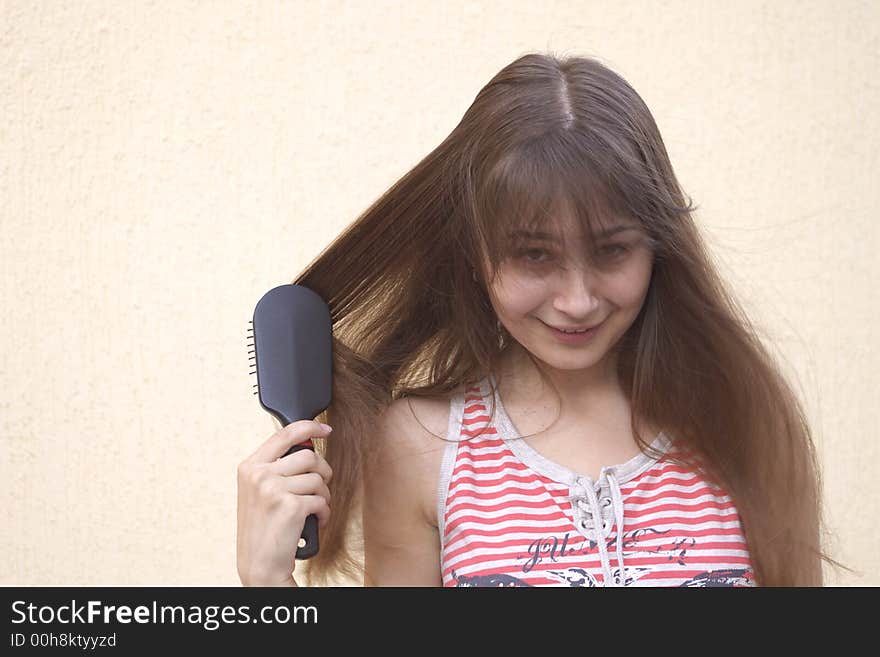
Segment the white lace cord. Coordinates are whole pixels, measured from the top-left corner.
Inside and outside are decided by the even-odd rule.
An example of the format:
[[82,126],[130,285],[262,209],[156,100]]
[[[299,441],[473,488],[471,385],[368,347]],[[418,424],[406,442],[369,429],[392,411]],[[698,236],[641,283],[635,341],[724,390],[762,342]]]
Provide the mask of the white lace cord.
[[[616,580],[611,572],[610,561],[605,540],[610,533],[613,523],[606,523],[592,481],[585,476],[586,486],[579,484],[575,486],[572,501],[578,521],[585,530],[592,529],[592,538],[596,540],[603,572],[605,586],[624,586],[626,581],[623,554],[623,501],[619,485],[612,472],[607,472],[606,477],[610,490],[610,498],[606,498],[612,504],[614,520],[617,526],[616,547],[616,553],[619,570],[619,576]],[[588,512],[592,518],[588,521],[583,515]],[[585,505],[581,495],[585,495],[587,499]]]
[[610,562],[605,541],[607,535],[606,530],[611,529],[606,526],[603,516],[592,481],[588,479],[588,485],[584,487],[588,500],[593,521],[593,526],[595,538],[599,550],[604,578],[604,586],[614,585],[610,567]]
[[619,571],[619,575],[618,586],[625,586],[626,582],[626,577],[624,565],[623,548],[624,523],[623,504],[622,496],[619,485],[616,478],[612,472],[608,472],[605,477],[609,482],[609,486],[611,490],[613,509],[617,528],[616,545],[616,549]]

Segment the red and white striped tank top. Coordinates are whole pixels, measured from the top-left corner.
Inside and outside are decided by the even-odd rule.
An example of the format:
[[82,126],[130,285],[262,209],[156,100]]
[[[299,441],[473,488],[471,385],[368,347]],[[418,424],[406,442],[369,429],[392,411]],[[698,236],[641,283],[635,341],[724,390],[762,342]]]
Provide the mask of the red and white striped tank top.
[[443,586],[754,586],[754,577],[738,513],[730,497],[698,473],[666,459],[675,452],[672,440],[661,431],[652,444],[665,455],[657,460],[642,453],[623,464],[603,467],[596,482],[544,457],[520,438],[495,390],[495,417],[490,420],[492,390],[487,378],[452,398],[446,447],[439,484],[438,513],[442,546],[441,563]]

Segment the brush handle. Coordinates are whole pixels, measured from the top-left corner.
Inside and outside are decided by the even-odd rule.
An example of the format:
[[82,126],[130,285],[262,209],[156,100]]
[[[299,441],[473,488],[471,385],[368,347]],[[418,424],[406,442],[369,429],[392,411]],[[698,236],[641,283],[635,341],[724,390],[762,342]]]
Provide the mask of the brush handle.
[[[298,547],[296,553],[296,559],[307,559],[315,555],[319,551],[318,528],[318,517],[314,514],[310,514],[305,521],[300,541],[304,541],[304,545]],[[303,449],[314,449],[311,439],[293,446],[286,452],[284,456],[294,453]]]

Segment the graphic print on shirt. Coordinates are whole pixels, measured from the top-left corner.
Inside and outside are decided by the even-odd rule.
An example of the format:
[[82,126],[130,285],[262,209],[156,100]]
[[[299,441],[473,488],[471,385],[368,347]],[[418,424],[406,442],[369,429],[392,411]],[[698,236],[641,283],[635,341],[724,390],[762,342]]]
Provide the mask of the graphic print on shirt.
[[[668,534],[650,529],[640,529],[630,532],[625,532],[623,541],[624,551],[624,561],[623,576],[619,567],[612,571],[613,585],[618,586],[629,586],[658,568],[630,566],[625,565],[627,556],[643,555],[647,553],[662,554],[671,562],[684,567],[689,566],[687,550],[696,545],[696,538],[683,538],[673,539],[669,545],[661,545],[653,549],[643,548],[638,551],[625,552],[627,547],[634,547],[638,542],[638,538],[647,534]],[[703,572],[679,585],[686,587],[723,586],[749,586],[752,575],[747,568]],[[544,573],[571,587],[597,587],[605,584],[583,567],[572,567],[562,570],[545,570]],[[597,542],[587,539],[585,547],[580,550],[571,549],[565,554],[577,554],[588,555],[596,552]],[[529,570],[539,560],[533,557],[522,569]],[[615,539],[607,539],[607,547],[610,552]],[[553,550],[549,556],[553,561]]]
[[[730,496],[680,460],[666,458],[676,453],[675,443],[661,433],[651,445],[665,456],[656,459],[642,454],[624,464],[606,467],[597,481],[578,475],[524,447],[498,398],[495,419],[491,420],[484,399],[492,393],[473,387],[451,404],[449,431],[451,438],[441,475],[442,506],[437,513],[443,520],[441,567],[444,586],[481,587],[534,586],[590,587],[599,586],[755,586],[754,577],[739,517]],[[590,486],[594,487],[585,504],[576,508]],[[617,527],[624,527],[618,538]]]
[[[669,545],[662,544],[654,548],[638,545],[640,537],[648,536],[652,538],[668,534],[669,530],[661,532],[653,529],[639,529],[624,533],[622,544],[624,559],[624,575],[618,567],[612,571],[612,578],[615,586],[628,586],[653,570],[655,568],[627,566],[625,557],[650,553],[665,555],[668,561],[674,561],[683,566],[687,565],[686,559],[687,549],[695,544],[695,539],[689,538],[673,540]],[[577,555],[584,557],[596,556],[598,552],[598,542],[588,538],[584,539],[581,548],[567,547],[571,536],[566,533],[560,546],[555,536],[535,541],[529,548],[529,557],[522,565],[522,571],[527,572],[548,559],[552,562],[557,562],[558,557]],[[604,584],[582,567],[573,567],[563,570],[544,570],[543,573],[571,587],[596,587]],[[606,549],[611,552],[616,539],[612,537],[606,539]]]
[[516,577],[504,574],[470,576],[460,576],[453,569],[452,576],[456,583],[455,587],[526,587],[531,585]]
[[[688,566],[687,550],[697,544],[694,538],[673,539],[668,546],[661,545],[653,549],[643,549],[638,552],[624,552],[624,577],[618,567],[612,571],[614,586],[629,586],[656,568],[625,566],[626,557],[649,552],[663,554],[669,562],[674,562],[681,566]],[[535,566],[545,561],[556,562],[559,557],[575,554],[587,555],[597,552],[597,542],[588,539],[584,541],[584,548],[568,548],[569,534],[560,542],[554,537],[536,540],[529,548],[530,556],[523,559],[522,572],[527,573]],[[678,586],[685,587],[727,587],[752,585],[753,576],[748,568],[701,572]],[[532,586],[522,579],[502,573],[472,576],[458,575],[454,570],[452,575],[457,587],[485,587]],[[593,587],[604,586],[603,582],[583,567],[571,567],[561,570],[546,569],[541,572],[557,580],[562,586],[577,587]],[[623,547],[634,547],[641,536],[669,533],[646,529],[639,529],[624,534]],[[607,546],[610,552],[615,539],[607,539]]]

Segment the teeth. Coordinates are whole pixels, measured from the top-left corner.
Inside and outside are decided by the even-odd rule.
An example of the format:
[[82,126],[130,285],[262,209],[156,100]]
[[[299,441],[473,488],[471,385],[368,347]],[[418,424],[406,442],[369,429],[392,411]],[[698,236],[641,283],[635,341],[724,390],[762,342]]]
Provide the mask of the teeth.
[[563,330],[562,332],[569,334],[578,333],[583,333],[587,331],[589,329],[582,329],[584,330],[572,331],[567,331]]

